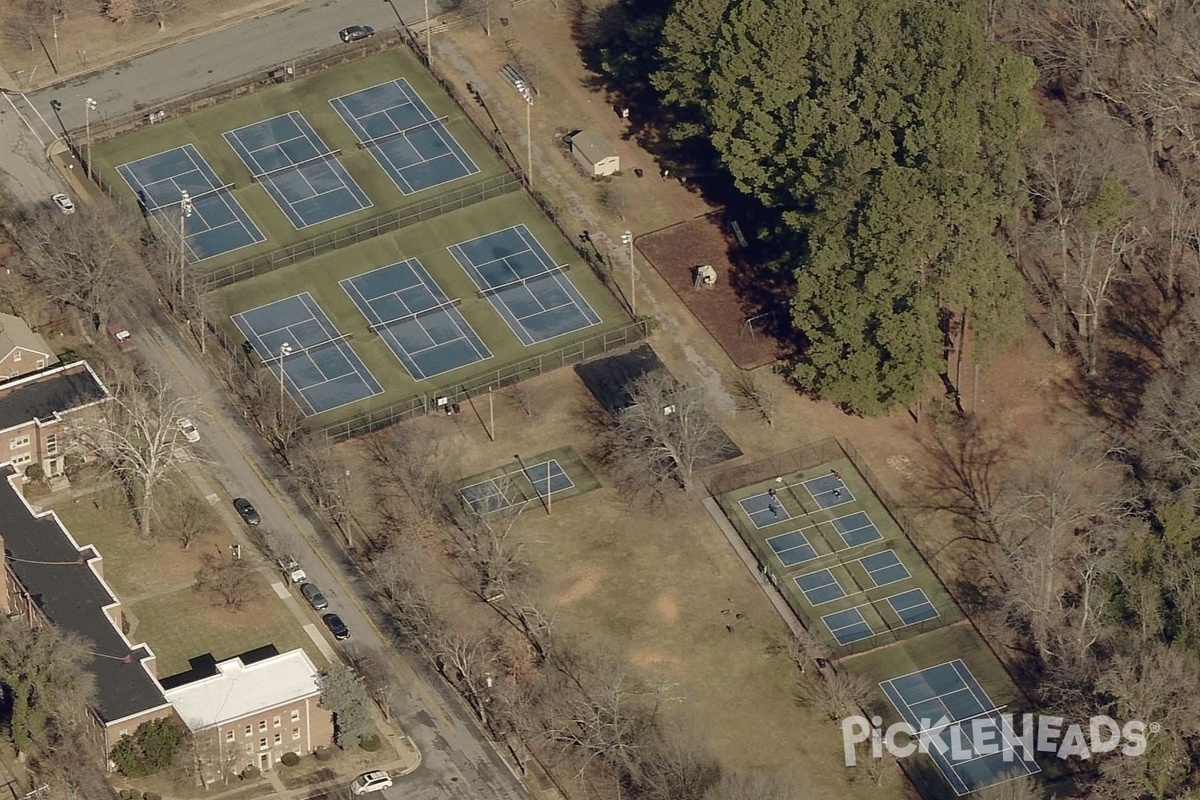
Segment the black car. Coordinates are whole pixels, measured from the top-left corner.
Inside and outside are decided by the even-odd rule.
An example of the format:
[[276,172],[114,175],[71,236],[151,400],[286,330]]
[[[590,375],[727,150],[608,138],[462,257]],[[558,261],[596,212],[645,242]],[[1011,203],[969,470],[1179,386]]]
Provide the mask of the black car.
[[246,498],[237,498],[233,500],[234,508],[248,525],[256,526],[260,523],[261,519],[259,514],[253,505]]
[[328,601],[320,591],[317,586],[311,583],[303,583],[300,587],[300,591],[302,595],[314,610],[325,610],[328,606]]
[[338,615],[330,613],[322,617],[324,623],[336,640],[341,641],[348,639],[351,636],[348,628]]
[[375,31],[371,26],[359,25],[355,25],[346,28],[339,32],[339,36],[343,42],[348,43],[365,39],[374,35]]

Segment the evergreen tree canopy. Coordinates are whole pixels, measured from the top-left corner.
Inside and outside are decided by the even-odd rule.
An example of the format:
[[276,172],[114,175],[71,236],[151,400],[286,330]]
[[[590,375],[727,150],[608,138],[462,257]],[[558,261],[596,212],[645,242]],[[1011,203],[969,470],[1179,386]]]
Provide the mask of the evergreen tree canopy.
[[808,347],[794,374],[804,386],[858,413],[877,414],[920,398],[938,368],[941,326],[950,312],[969,316],[979,344],[1007,340],[1020,318],[1020,283],[996,233],[1014,212],[1021,174],[1015,146],[1034,120],[1029,97],[1036,76],[1031,63],[984,39],[984,0],[679,0],[664,26],[655,85],[686,125],[704,128],[737,188],[779,217],[778,243],[799,235],[806,244],[800,257],[785,257],[771,268],[793,271],[797,287],[792,306],[793,323]]

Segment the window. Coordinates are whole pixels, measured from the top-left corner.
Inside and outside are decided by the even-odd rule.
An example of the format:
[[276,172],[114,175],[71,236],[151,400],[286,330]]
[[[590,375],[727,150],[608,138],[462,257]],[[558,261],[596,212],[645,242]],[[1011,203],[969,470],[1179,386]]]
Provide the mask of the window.
[[36,369],[40,370],[45,368],[45,359],[38,359],[36,362]]
[[268,740],[266,737],[262,737],[259,741],[259,746],[260,750],[268,750]]
[[10,442],[10,449],[13,450],[28,447],[30,440],[28,433],[26,435],[14,438]]
[[267,724],[266,720],[260,720],[258,727],[260,732],[264,732],[267,728]]
[[250,725],[246,725],[245,728],[245,736],[249,737],[250,736],[252,735],[252,726]]
[[282,743],[282,733],[274,733],[274,744],[278,745]]
[[299,740],[301,737],[301,733],[299,728],[293,728],[292,733],[292,740]]
[[281,726],[281,717],[277,715],[273,720],[273,725],[276,729]]
[[118,739],[128,736],[128,729],[120,729],[118,733]]
[[297,710],[292,710],[290,715],[290,719],[293,723],[299,721],[300,717],[300,712]]
[[20,349],[17,349],[13,355],[13,362],[21,362],[22,356]]
[[231,729],[226,732],[226,741],[231,742],[235,740],[235,732]]
[[52,456],[58,454],[57,434],[53,433],[48,433],[45,438],[46,454]]
[[251,754],[249,753],[253,753],[253,745],[249,743],[247,743],[245,747],[246,753]]
[[12,458],[11,461],[14,465],[18,465],[30,463],[32,460],[32,456],[28,452],[23,454],[19,455]]

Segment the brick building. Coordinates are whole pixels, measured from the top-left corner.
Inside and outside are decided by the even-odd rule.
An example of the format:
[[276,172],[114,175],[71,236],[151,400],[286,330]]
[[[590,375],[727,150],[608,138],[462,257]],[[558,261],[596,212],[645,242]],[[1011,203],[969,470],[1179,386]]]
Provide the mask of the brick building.
[[92,660],[85,666],[95,680],[95,705],[79,712],[91,722],[89,730],[95,756],[101,764],[123,734],[132,734],[142,722],[173,715],[154,673],[154,655],[148,646],[131,643],[124,633],[124,618],[120,602],[103,579],[102,558],[93,547],[80,547],[53,512],[34,513],[17,487],[23,478],[11,465],[0,466],[0,540],[6,554],[0,598],[0,611],[11,620],[20,619],[34,629],[48,620],[61,629],[77,634],[91,647]]
[[89,413],[94,413],[98,405],[109,399],[110,393],[85,361],[48,369],[19,378],[0,383],[0,462],[7,461],[22,472],[31,464],[40,464],[48,477],[53,477],[63,473],[64,455],[72,443],[71,424]]
[[247,655],[216,663],[201,678],[189,674],[186,681],[167,689],[165,695],[174,707],[179,717],[197,740],[197,752],[203,754],[210,775],[241,771],[249,765],[264,771],[272,770],[286,752],[308,755],[317,747],[330,745],[333,737],[332,714],[319,705],[318,669],[303,649],[297,649],[253,660]]

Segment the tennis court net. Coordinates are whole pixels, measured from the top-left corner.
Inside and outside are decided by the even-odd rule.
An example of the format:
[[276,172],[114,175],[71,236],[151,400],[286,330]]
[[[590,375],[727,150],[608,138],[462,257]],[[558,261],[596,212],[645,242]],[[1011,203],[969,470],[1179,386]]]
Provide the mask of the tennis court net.
[[387,133],[377,137],[360,141],[357,144],[360,149],[366,149],[386,141],[397,137],[404,136],[416,130],[438,124],[443,124],[450,118],[447,116],[442,116],[430,120],[426,120],[412,126]]
[[478,297],[488,297],[513,288],[526,286],[529,283],[549,276],[556,275],[569,269],[569,265],[559,265],[549,269],[530,276],[523,277],[501,284],[483,289],[478,291]]
[[312,345],[301,347],[292,346],[285,351],[282,349],[277,353],[269,357],[261,359],[263,364],[274,364],[297,356],[306,355],[313,351],[327,347],[332,344],[338,344],[349,338],[352,334],[346,333],[337,336]]
[[442,312],[461,305],[461,299],[455,299],[436,304],[427,308],[421,309],[391,320],[370,324],[369,329],[376,332],[381,329],[384,329],[435,313]]
[[[221,192],[230,192],[236,188],[236,184],[232,182],[226,184],[213,187],[197,193],[189,193],[188,200],[193,204],[200,200]],[[147,213],[151,213],[166,209],[182,209],[182,196],[181,198],[152,207],[147,207]]]
[[254,183],[260,183],[280,173],[299,169],[312,164],[320,162],[324,162],[337,157],[341,154],[341,149],[335,149],[328,152],[315,156],[258,174],[251,174],[251,181]]

